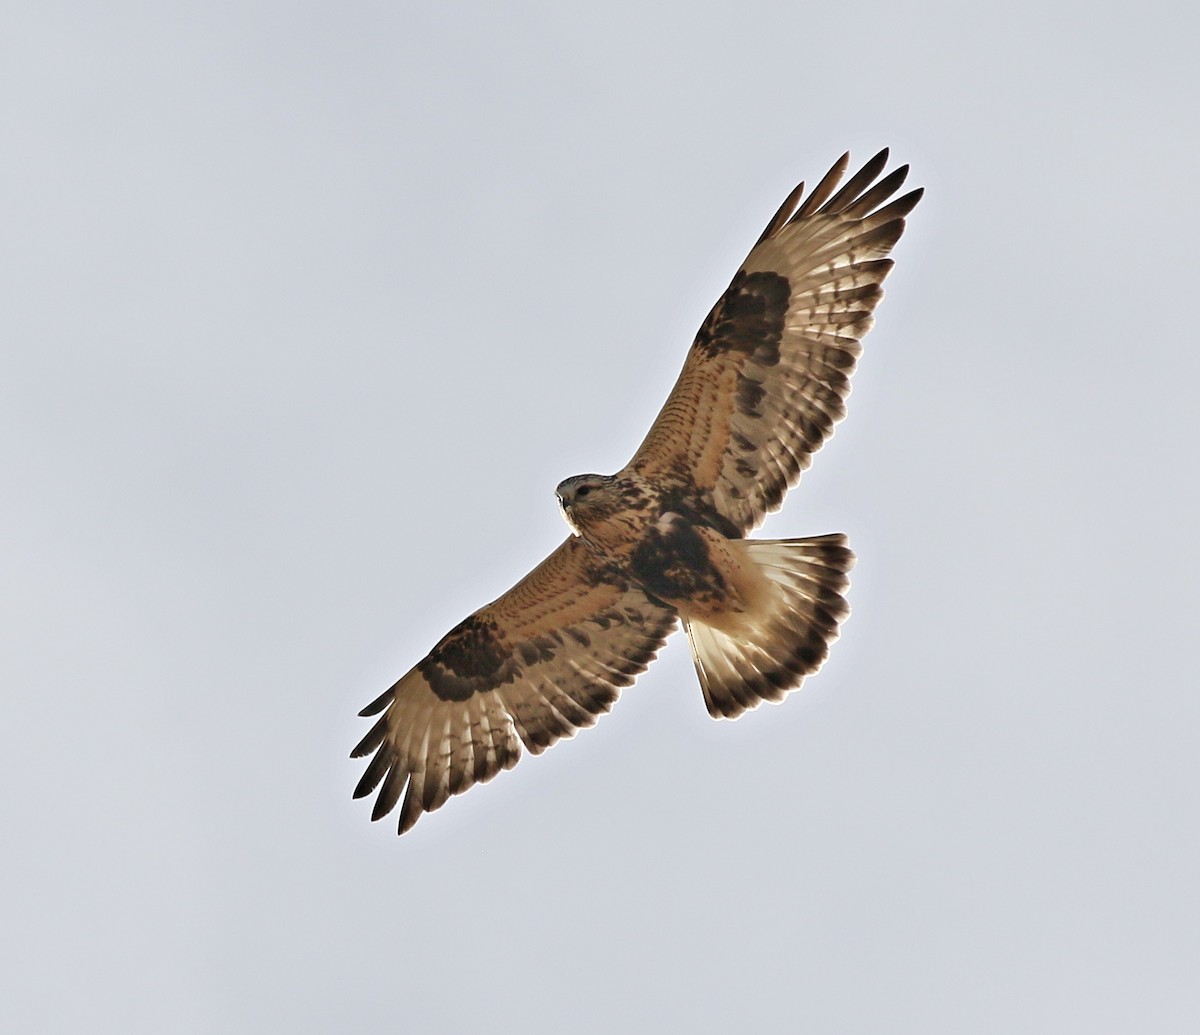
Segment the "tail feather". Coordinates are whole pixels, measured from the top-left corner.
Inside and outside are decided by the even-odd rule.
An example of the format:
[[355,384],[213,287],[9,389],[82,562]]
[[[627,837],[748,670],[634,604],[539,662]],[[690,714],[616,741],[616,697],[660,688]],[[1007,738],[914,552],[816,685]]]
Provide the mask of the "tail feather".
[[835,534],[812,538],[787,540],[740,540],[732,542],[767,577],[774,591],[757,614],[749,615],[743,631],[735,634],[712,627],[693,617],[684,621],[707,708],[714,718],[734,718],[765,700],[778,702],[821,666],[850,609],[844,597],[854,559],[844,535]]

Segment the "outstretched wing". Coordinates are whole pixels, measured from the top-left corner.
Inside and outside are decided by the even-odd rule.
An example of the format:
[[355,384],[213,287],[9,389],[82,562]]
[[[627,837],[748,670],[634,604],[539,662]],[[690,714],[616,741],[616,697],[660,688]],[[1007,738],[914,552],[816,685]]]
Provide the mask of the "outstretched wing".
[[437,809],[449,798],[516,765],[523,746],[536,755],[556,741],[594,723],[647,666],[674,627],[676,612],[650,600],[587,550],[580,539],[571,537],[512,589],[459,624],[417,666],[359,714],[366,716],[384,712],[352,753],[353,758],[375,753],[353,795],[358,799],[380,787],[371,819],[387,815],[403,797],[398,828],[400,834],[411,828],[423,813]]
[[887,203],[905,181],[907,165],[876,181],[888,161],[885,148],[835,193],[850,158],[845,154],[806,198],[803,183],[788,197],[700,328],[673,392],[629,466],[658,484],[675,483],[706,500],[745,534],[781,501],[844,414],[850,378],[882,293],[881,284],[894,264],[887,257],[904,230],[904,217],[920,200],[921,189]]

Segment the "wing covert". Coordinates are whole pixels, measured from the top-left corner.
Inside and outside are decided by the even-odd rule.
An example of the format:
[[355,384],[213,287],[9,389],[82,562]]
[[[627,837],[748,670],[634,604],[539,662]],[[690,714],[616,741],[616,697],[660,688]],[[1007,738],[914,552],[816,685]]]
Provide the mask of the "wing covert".
[[369,716],[383,713],[352,753],[352,757],[373,756],[353,795],[358,799],[379,788],[371,819],[384,817],[402,800],[397,832],[408,831],[424,812],[434,811],[449,798],[516,765],[523,747],[535,755],[578,729],[591,726],[648,665],[675,625],[675,611],[653,602],[571,537],[512,589],[456,626],[420,663],[359,714]]
[[780,504],[844,414],[850,379],[893,261],[887,257],[904,230],[904,217],[922,197],[919,189],[888,203],[908,174],[904,165],[876,182],[888,159],[885,148],[836,191],[850,156],[845,154],[806,198],[803,182],[788,197],[701,326],[676,385],[629,467],[651,480],[680,485],[701,496],[745,534]]

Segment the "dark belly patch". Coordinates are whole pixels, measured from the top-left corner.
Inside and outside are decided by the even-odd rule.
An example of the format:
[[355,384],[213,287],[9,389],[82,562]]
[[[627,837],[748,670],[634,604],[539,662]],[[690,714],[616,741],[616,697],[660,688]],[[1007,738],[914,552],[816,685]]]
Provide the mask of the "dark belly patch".
[[716,601],[728,596],[728,587],[724,578],[711,561],[706,543],[694,526],[676,515],[668,522],[664,521],[649,529],[645,539],[635,548],[630,559],[630,572],[647,591],[661,600],[672,603],[683,601]]

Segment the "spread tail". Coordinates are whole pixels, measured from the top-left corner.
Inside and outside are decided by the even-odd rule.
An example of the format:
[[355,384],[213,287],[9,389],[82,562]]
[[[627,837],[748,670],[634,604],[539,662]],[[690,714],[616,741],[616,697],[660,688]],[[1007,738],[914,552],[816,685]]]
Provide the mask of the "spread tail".
[[765,700],[777,702],[820,667],[850,610],[844,596],[849,584],[848,574],[855,560],[842,533],[810,538],[787,540],[733,540],[729,545],[745,552],[744,559],[765,574],[772,590],[754,614],[747,614],[737,634],[721,630],[690,617],[684,622],[708,712],[715,718],[734,718]]

